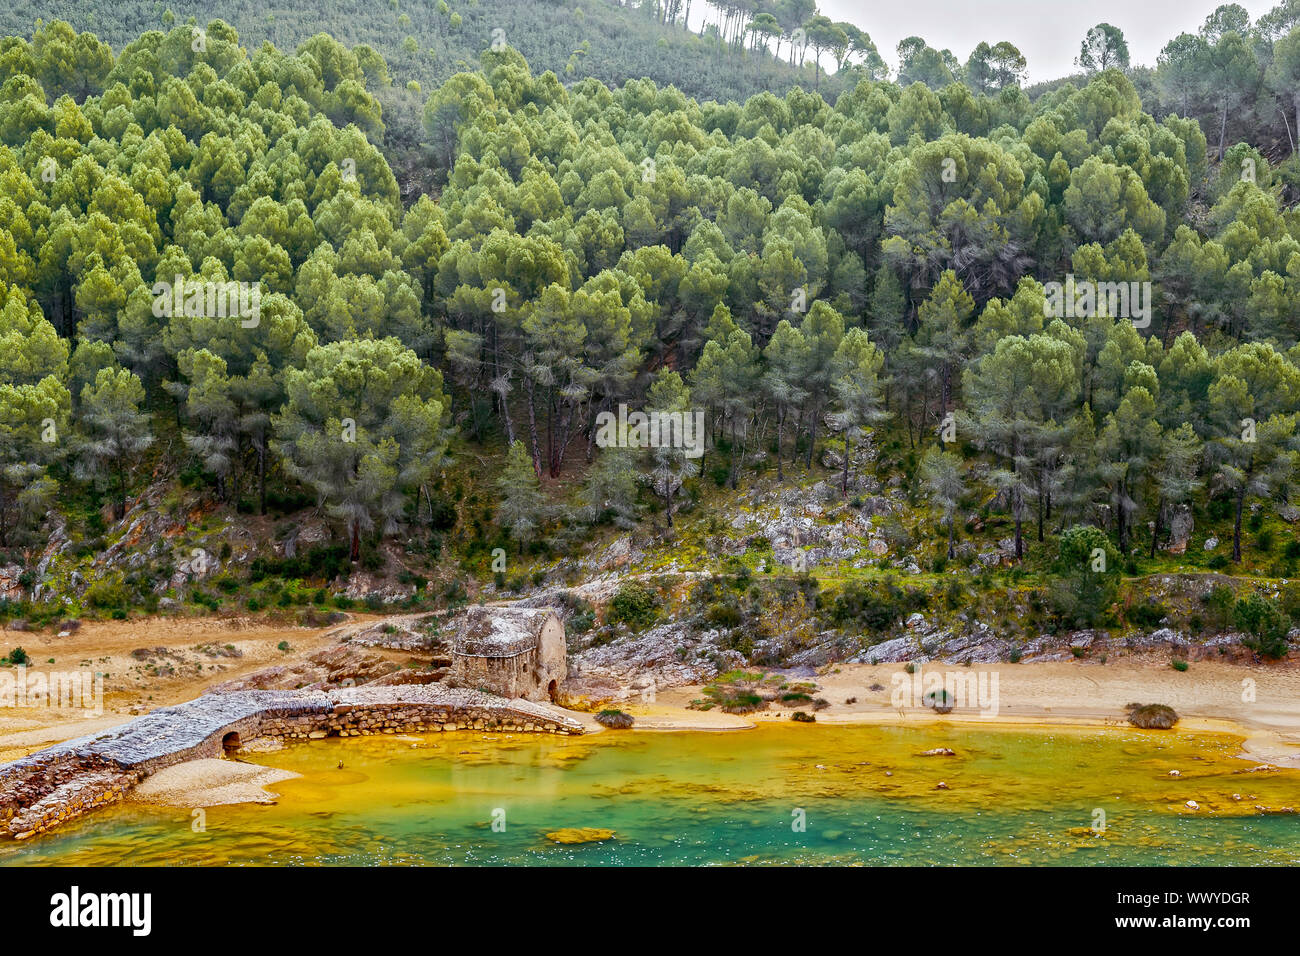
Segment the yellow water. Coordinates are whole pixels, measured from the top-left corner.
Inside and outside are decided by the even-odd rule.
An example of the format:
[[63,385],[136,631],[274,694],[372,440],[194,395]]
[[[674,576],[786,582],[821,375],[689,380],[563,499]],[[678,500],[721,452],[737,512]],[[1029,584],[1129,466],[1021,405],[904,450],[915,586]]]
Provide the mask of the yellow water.
[[[1272,811],[1300,806],[1300,771],[1250,772],[1254,763],[1238,759],[1240,737],[1114,729],[988,730],[938,724],[922,728],[766,725],[737,733],[610,733],[578,738],[470,733],[324,740],[246,759],[303,774],[273,787],[279,803],[208,808],[202,829],[191,810],[121,805],[31,842],[0,846],[0,863],[85,865],[284,864],[668,864],[741,863],[1192,864],[1283,865],[1300,863],[1300,816]],[[560,843],[546,834],[586,828],[594,842]],[[951,747],[956,757],[919,756],[934,747]]]

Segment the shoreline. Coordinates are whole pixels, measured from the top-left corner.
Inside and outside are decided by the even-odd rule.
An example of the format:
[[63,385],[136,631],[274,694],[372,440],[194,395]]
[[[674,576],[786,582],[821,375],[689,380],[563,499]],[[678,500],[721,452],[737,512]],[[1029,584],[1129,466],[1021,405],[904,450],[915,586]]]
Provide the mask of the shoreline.
[[[1136,728],[1121,717],[1109,717],[1090,714],[1002,715],[992,718],[954,712],[942,715],[929,711],[892,711],[875,714],[818,714],[816,723],[822,726],[849,727],[872,726],[927,727],[952,724],[957,729],[1024,730],[1035,734],[1066,730],[1131,730],[1146,733],[1205,733],[1241,738],[1242,760],[1262,762],[1285,768],[1300,768],[1300,742],[1289,740],[1281,732],[1224,717],[1197,716],[1181,717],[1176,726],[1167,731]],[[763,725],[783,725],[793,723],[786,712],[760,712],[744,715],[726,715],[737,718],[734,724],[709,723],[693,720],[693,711],[683,711],[680,717],[652,717],[649,722],[638,721],[630,731],[644,733],[731,733],[754,729]]]
[[628,702],[622,707],[636,719],[633,729],[649,732],[739,730],[765,723],[788,722],[795,708],[813,712],[818,723],[836,725],[923,726],[946,723],[969,729],[980,727],[1049,731],[1073,727],[1135,729],[1126,719],[1127,703],[1162,703],[1173,707],[1181,717],[1171,732],[1224,734],[1241,738],[1243,758],[1300,769],[1300,669],[1202,662],[1185,672],[1174,671],[1165,663],[1134,659],[1102,665],[1080,661],[982,665],[970,668],[930,663],[925,670],[966,675],[997,673],[1000,693],[996,715],[982,714],[976,707],[959,707],[944,715],[919,705],[899,710],[889,702],[896,675],[905,672],[902,664],[834,664],[809,680],[818,683],[816,694],[828,702],[824,708],[775,706],[745,714],[692,710],[687,705],[703,695],[703,684],[661,690],[652,704]]
[[[689,707],[704,695],[703,684],[663,688],[648,697],[614,704],[634,717],[633,733],[729,733],[771,724],[789,724],[796,708],[812,712],[821,726],[949,727],[958,732],[982,729],[1042,733],[1104,729],[1137,730],[1124,719],[1126,703],[1162,703],[1174,707],[1181,717],[1169,734],[1205,733],[1229,736],[1238,741],[1240,759],[1282,768],[1300,768],[1300,668],[1197,662],[1186,672],[1174,671],[1165,663],[1134,657],[1102,665],[1086,661],[1044,662],[984,665],[969,668],[931,663],[921,667],[926,673],[997,676],[996,714],[983,713],[976,707],[958,707],[945,715],[915,704],[901,709],[891,704],[891,691],[906,671],[903,664],[834,664],[806,677],[777,677],[785,681],[816,683],[812,696],[824,702],[824,706],[773,704],[766,709],[742,715]],[[230,802],[264,802],[275,798],[247,778],[248,766],[237,761],[184,761],[177,764],[171,781],[176,795],[193,807]],[[101,732],[133,718],[119,713],[88,719],[53,710],[27,708],[9,712],[9,733],[0,733],[0,754],[49,746],[94,730]],[[623,733],[597,724],[594,713],[562,709],[561,713],[582,725],[585,734]]]
[[[1084,732],[1097,730],[1136,731],[1144,735],[1210,734],[1237,739],[1240,752],[1233,757],[1247,763],[1288,769],[1300,767],[1300,744],[1289,742],[1278,732],[1251,728],[1238,721],[1226,718],[1196,716],[1185,718],[1169,731],[1136,729],[1124,719],[1082,714],[1004,715],[987,719],[974,714],[888,711],[875,714],[843,714],[817,720],[824,727],[906,726],[911,728],[950,726],[957,732],[982,729],[1004,732],[1021,731],[1032,733]],[[138,801],[181,807],[204,807],[232,803],[275,803],[277,794],[264,788],[297,775],[268,763],[247,764],[236,760],[193,760],[169,767],[166,798]],[[584,724],[595,728],[583,736],[618,735],[629,733],[738,734],[764,726],[793,726],[786,713],[773,712],[745,715],[716,714],[711,721],[694,719],[710,713],[662,708],[660,715],[642,719],[628,731],[610,730],[597,725],[588,713],[568,712]],[[265,779],[252,779],[250,767],[267,772]]]

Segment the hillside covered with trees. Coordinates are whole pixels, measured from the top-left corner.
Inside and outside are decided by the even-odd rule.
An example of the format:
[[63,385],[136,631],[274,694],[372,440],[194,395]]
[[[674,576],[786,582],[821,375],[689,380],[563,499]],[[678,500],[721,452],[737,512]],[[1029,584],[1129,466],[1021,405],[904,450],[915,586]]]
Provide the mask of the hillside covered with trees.
[[[815,8],[812,0],[779,0],[755,4],[709,3],[705,0],[622,3],[612,0],[571,3],[554,0],[434,0],[424,3],[403,3],[398,0],[337,0],[331,3],[270,5],[229,0],[205,3],[188,0],[165,4],[132,0],[115,4],[112,18],[106,18],[95,0],[25,0],[0,12],[0,35],[29,35],[37,19],[66,21],[79,31],[92,31],[117,52],[148,30],[219,18],[233,27],[250,52],[266,41],[289,51],[322,31],[349,47],[367,45],[382,55],[398,91],[414,80],[427,91],[459,71],[476,69],[479,53],[495,39],[519,50],[537,74],[550,70],[571,83],[590,76],[612,87],[643,76],[700,98],[743,100],[765,89],[782,94],[798,83],[810,86],[830,82],[835,92],[848,82],[815,75],[812,59],[817,49],[827,50],[845,67],[869,60],[877,70],[874,44],[850,24],[840,24],[841,38],[829,20],[814,25]],[[808,25],[814,28],[795,39],[794,32]],[[692,22],[700,26],[686,28],[693,4]]]
[[[1222,6],[1187,46],[1196,64],[1240,51],[1242,97],[1228,103],[1188,81],[1183,111],[1167,110],[1181,60],[1156,70],[1157,105],[1145,104],[1111,33],[1083,38],[1082,77],[1029,99],[1012,56],[991,46],[963,66],[919,43],[896,82],[844,65],[837,94],[826,80],[738,100],[702,99],[642,78],[611,88],[593,73],[530,69],[524,29],[498,37],[466,14],[478,63],[421,92],[416,114],[393,116],[392,70],[375,48],[316,34],[291,51],[248,44],[224,21],[146,30],[119,50],[60,21],[0,42],[0,558],[13,572],[0,614],[37,618],[74,611],[126,613],[186,594],[215,607],[223,598],[176,585],[180,549],[131,535],[126,518],[148,495],[149,509],[187,516],[235,515],[265,536],[317,508],[335,537],[310,557],[217,556],[230,587],[277,578],[284,604],[394,559],[422,601],[435,577],[455,601],[467,576],[487,577],[497,547],[544,579],[578,573],[573,555],[626,531],[658,542],[672,569],[777,570],[770,540],[734,558],[673,551],[743,514],[757,489],[821,487],[843,517],[883,499],[861,539],[883,542],[876,558],[842,561],[824,575],[833,614],[878,638],[897,618],[860,612],[861,582],[902,571],[936,592],[979,572],[1050,593],[1050,626],[1119,625],[1120,576],[1216,570],[1275,588],[1300,562],[1292,528],[1300,386],[1300,220],[1286,200],[1294,166],[1276,131],[1297,121],[1284,66],[1300,31],[1288,5],[1257,26]],[[621,408],[704,416],[705,449],[597,443],[598,416]],[[385,131],[418,118],[421,162],[435,188],[410,194],[388,163]],[[1290,621],[1250,604],[1243,623],[1274,653]],[[204,557],[182,582],[205,579]]]

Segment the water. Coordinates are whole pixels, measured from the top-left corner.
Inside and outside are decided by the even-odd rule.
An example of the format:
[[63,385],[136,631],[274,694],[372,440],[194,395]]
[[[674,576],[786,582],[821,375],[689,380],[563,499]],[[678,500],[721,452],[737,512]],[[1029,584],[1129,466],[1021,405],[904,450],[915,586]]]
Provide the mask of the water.
[[[276,806],[209,807],[204,832],[194,832],[190,810],[121,805],[24,844],[0,844],[0,863],[85,865],[302,864],[723,864],[727,863],[996,864],[1192,864],[1293,865],[1300,863],[1300,815],[1262,813],[1254,807],[1300,807],[1300,771],[1248,772],[1254,764],[1236,758],[1241,738],[1209,734],[1144,732],[1130,729],[991,730],[939,725],[921,728],[765,725],[753,730],[722,733],[609,733],[581,738],[470,733],[319,741],[248,759],[304,774],[270,788],[282,796]],[[558,844],[545,835],[566,828],[612,829],[612,839],[572,845]],[[920,757],[932,747],[952,747],[956,757]],[[1105,813],[1105,833],[1095,834],[1099,810]]]

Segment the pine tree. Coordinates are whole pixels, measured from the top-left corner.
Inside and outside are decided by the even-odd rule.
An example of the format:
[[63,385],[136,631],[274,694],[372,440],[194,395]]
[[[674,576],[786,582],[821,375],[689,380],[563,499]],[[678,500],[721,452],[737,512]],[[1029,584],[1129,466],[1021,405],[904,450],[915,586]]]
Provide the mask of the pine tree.
[[79,403],[76,477],[99,486],[114,487],[114,518],[120,520],[125,512],[128,489],[141,464],[139,455],[153,443],[148,414],[140,409],[145,397],[143,385],[133,373],[119,368],[100,369],[94,382],[84,387]]
[[521,441],[516,441],[510,447],[505,466],[497,484],[502,497],[497,512],[497,521],[503,528],[507,529],[522,553],[526,542],[535,541],[546,518],[547,504],[543,494],[529,453]]

